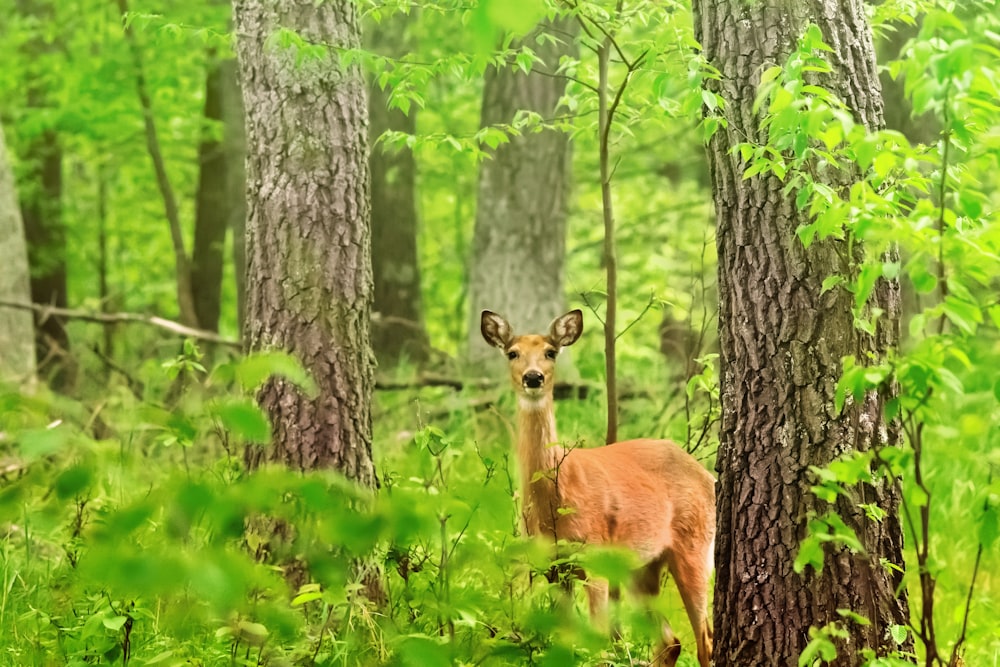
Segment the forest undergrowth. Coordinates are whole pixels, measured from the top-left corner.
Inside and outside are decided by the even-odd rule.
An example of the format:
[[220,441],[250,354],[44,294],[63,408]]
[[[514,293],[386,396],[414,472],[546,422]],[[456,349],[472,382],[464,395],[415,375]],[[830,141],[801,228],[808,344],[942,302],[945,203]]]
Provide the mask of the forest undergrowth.
[[[591,574],[626,584],[635,560],[623,551],[550,545],[523,536],[512,447],[514,400],[505,386],[475,389],[424,388],[377,392],[375,452],[381,487],[376,495],[358,489],[331,472],[300,473],[269,467],[247,474],[241,453],[247,442],[267,440],[268,426],[245,391],[273,371],[310,385],[291,358],[276,355],[221,362],[205,372],[193,345],[177,358],[145,366],[146,395],[140,400],[125,383],[112,379],[100,402],[78,402],[39,390],[31,395],[6,390],[1,396],[3,463],[0,503],[4,517],[0,545],[0,665],[261,665],[644,664],[659,634],[651,613],[627,597],[613,613],[624,637],[615,642],[588,621],[582,585],[567,599],[554,566],[581,563]],[[974,477],[975,455],[956,455],[944,441],[927,452],[928,483],[937,500],[934,517],[937,588],[941,635],[957,636],[976,544],[969,489],[960,480]],[[622,436],[654,435],[703,445],[697,453],[711,470],[714,445],[687,426],[691,416],[713,408],[711,368],[677,392],[657,392],[668,370],[663,363],[627,366],[634,392],[623,405]],[[985,554],[975,591],[965,665],[994,665],[1000,652],[1000,637],[991,619],[998,614],[996,554]],[[561,438],[572,446],[597,446],[602,434],[601,392],[592,389],[586,398],[557,401]],[[695,665],[691,632],[675,589],[669,583],[653,606],[668,618],[686,648],[680,665]],[[379,571],[385,598],[375,603],[363,597],[359,571]],[[293,563],[308,568],[309,581],[291,588],[282,573]],[[180,373],[188,389],[172,411],[162,407]],[[261,528],[261,516],[287,526],[280,540]],[[585,350],[580,366],[590,374]]]

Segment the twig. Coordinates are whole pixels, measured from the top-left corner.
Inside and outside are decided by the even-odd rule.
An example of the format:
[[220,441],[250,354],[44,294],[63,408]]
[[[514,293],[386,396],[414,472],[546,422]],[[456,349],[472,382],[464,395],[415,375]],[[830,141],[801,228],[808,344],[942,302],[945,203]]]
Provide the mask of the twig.
[[154,326],[178,335],[197,339],[241,349],[243,342],[221,336],[217,333],[187,326],[177,322],[156,316],[150,316],[126,312],[106,313],[56,307],[45,304],[28,303],[4,300],[0,300],[0,306],[37,312],[43,319],[49,316],[55,316],[104,324],[136,323]]
[[90,346],[91,350],[106,367],[110,370],[118,373],[125,378],[127,387],[136,399],[142,401],[144,392],[144,383],[134,377],[124,368],[102,352],[97,344]]
[[652,291],[647,302],[647,303],[640,314],[627,325],[615,336],[615,340],[617,340],[623,336],[640,321],[641,321],[646,314],[656,302],[656,298]]
[[[966,640],[968,622],[970,614],[973,596],[980,567],[984,546],[982,539],[979,539],[973,570],[970,581],[964,609],[960,634],[953,647],[950,659],[948,663],[949,667],[957,667],[959,664],[959,654],[962,646]],[[988,477],[987,487],[992,485],[992,469]],[[984,512],[989,510],[989,499],[984,501]]]

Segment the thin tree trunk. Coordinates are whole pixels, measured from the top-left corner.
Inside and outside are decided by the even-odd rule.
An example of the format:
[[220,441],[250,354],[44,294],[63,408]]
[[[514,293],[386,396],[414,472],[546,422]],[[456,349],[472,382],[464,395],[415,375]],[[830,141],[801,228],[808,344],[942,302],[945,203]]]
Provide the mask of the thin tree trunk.
[[[218,137],[218,128],[204,128],[198,151],[199,159],[199,178],[196,196],[194,236],[191,267],[194,304],[199,325],[206,330],[217,331],[220,316],[225,237],[229,223],[228,172],[229,160],[224,148],[224,137]],[[224,77],[227,73],[213,49],[208,55],[205,89],[204,119],[207,124],[220,124],[223,120]],[[235,75],[235,71],[230,69],[229,74]]]
[[606,444],[617,442],[618,410],[617,367],[616,363],[618,266],[616,240],[616,234],[611,185],[612,173],[610,161],[610,138],[612,115],[609,105],[609,90],[608,73],[612,39],[609,34],[597,52],[599,65],[598,101],[599,147],[599,166],[602,200],[602,215],[604,231],[602,261],[605,269],[607,298],[604,321],[605,359],[605,378],[607,398],[606,415]]
[[[424,326],[417,242],[419,224],[416,191],[416,167],[413,153],[408,147],[390,154],[374,143],[383,132],[391,130],[413,134],[416,130],[416,108],[407,113],[389,107],[390,89],[382,90],[374,80],[369,90],[370,136],[372,147],[370,159],[375,319],[373,323],[373,346],[380,366],[394,366],[404,359],[418,363],[426,361],[429,351],[428,337]],[[412,15],[395,15],[369,27],[367,39],[369,49],[386,56],[399,57],[412,50],[412,41],[408,38],[407,25],[413,21]]]
[[[794,233],[803,218],[778,179],[767,175],[743,180],[744,163],[729,148],[742,141],[765,142],[761,114],[752,109],[760,74],[768,65],[782,63],[810,21],[818,25],[833,51],[828,59],[835,72],[819,82],[840,97],[868,129],[882,125],[881,98],[870,33],[860,0],[813,0],[797,3],[748,3],[741,0],[695,0],[695,30],[708,62],[719,69],[722,78],[709,86],[726,99],[729,124],[713,137],[709,149],[718,227],[722,418],[718,456],[718,526],[714,615],[716,665],[793,665],[810,640],[809,629],[840,621],[850,634],[839,643],[835,665],[858,665],[865,646],[881,654],[897,649],[886,626],[906,623],[908,612],[905,593],[895,596],[899,580],[881,562],[902,565],[902,535],[898,521],[899,489],[888,485],[852,489],[856,501],[878,504],[888,515],[881,523],[869,520],[855,503],[839,502],[832,508],[812,495],[810,466],[824,466],[841,454],[888,444],[894,427],[883,419],[881,398],[873,395],[837,414],[832,405],[844,355],[879,357],[898,340],[899,285],[883,282],[871,303],[884,311],[874,338],[854,329],[851,295],[844,290],[821,291],[823,280],[835,272],[846,276],[863,251],[859,242],[822,241],[805,248]],[[822,571],[797,574],[791,568],[812,513],[823,513],[835,508],[863,543],[865,554],[829,545]],[[845,608],[870,619],[868,627],[842,620],[836,610]]]
[[[371,401],[374,378],[374,361],[369,338],[372,289],[366,96],[364,79],[356,65],[344,70],[334,49],[359,47],[359,26],[354,4],[348,0],[235,0],[234,17],[247,121],[247,169],[249,212],[247,225],[248,295],[246,341],[251,351],[279,348],[296,354],[313,376],[320,390],[310,399],[289,382],[273,378],[257,397],[272,419],[274,436],[272,449],[247,448],[247,464],[254,468],[267,457],[295,469],[335,468],[366,486],[377,486],[371,450]],[[280,26],[294,30],[306,40],[334,46],[326,57],[297,63],[297,51],[268,45],[268,40]]]
[[[112,308],[108,277],[109,272],[108,241],[108,224],[107,205],[108,199],[107,176],[104,166],[99,166],[97,170],[97,211],[98,233],[98,291],[101,313],[107,313],[112,312]],[[113,326],[105,326],[103,330],[103,343],[102,354],[107,358],[113,358],[114,330]]]
[[[500,145],[480,167],[477,209],[470,269],[469,357],[478,363],[488,363],[496,357],[482,341],[479,315],[484,308],[504,315],[517,331],[546,331],[552,319],[567,310],[564,286],[565,237],[571,173],[571,146],[568,135],[552,129],[511,138],[510,144]],[[537,43],[531,34],[523,39],[543,62],[534,66],[537,71],[525,74],[513,66],[486,70],[480,125],[485,127],[499,123],[510,123],[518,110],[530,110],[546,118],[554,118],[567,81],[552,74],[557,70],[561,56],[577,54],[573,35],[578,27],[573,19],[561,19],[554,24],[542,23],[537,31],[551,30],[561,41]],[[564,377],[572,377],[573,370],[564,365]]]
[[117,4],[123,19],[125,36],[132,58],[137,91],[142,109],[147,149],[154,166],[157,183],[163,199],[165,215],[167,219],[174,251],[178,305],[181,322],[188,326],[197,328],[199,326],[192,287],[191,265],[185,246],[177,201],[167,172],[158,137],[151,100],[145,76],[142,54],[131,25],[124,20],[129,10],[127,0],[117,0]]
[[[6,142],[2,126],[0,126],[0,262],[4,268],[0,275],[0,299],[7,300],[28,301],[30,297],[30,285],[26,241],[20,213],[13,174],[8,161]],[[31,312],[0,307],[0,381],[22,381],[33,377],[36,367],[33,319]]]
[[239,81],[239,68],[236,58],[221,62],[223,89],[222,111],[224,152],[227,160],[227,180],[225,185],[229,207],[228,223],[231,231],[232,247],[237,303],[238,331],[244,331],[246,316],[246,222],[247,208],[246,185],[246,153],[245,116],[242,93]]

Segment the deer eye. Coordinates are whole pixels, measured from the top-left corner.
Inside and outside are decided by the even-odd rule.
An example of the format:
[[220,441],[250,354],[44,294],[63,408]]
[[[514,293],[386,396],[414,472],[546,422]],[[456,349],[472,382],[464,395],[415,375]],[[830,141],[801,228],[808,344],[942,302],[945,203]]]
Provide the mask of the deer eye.
[[556,359],[558,352],[556,349],[549,349],[545,351],[545,356],[547,359],[554,360]]
[[507,357],[509,360],[513,360],[517,358],[518,356],[518,352],[516,351],[512,350],[507,353]]

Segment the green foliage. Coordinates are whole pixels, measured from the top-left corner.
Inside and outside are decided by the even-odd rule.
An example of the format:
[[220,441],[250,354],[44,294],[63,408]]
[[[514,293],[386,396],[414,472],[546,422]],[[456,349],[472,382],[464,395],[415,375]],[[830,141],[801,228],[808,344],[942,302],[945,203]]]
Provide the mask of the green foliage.
[[[578,563],[614,582],[625,584],[636,564],[634,555],[612,549],[581,551],[578,544],[555,545],[522,537],[510,447],[501,419],[476,414],[471,400],[443,421],[396,439],[392,433],[413,420],[383,417],[379,432],[382,489],[376,497],[330,472],[294,473],[273,466],[247,473],[232,448],[241,441],[262,442],[254,405],[244,400],[238,378],[261,380],[260,368],[302,373],[266,354],[237,363],[224,362],[188,390],[199,397],[174,415],[150,405],[121,404],[104,412],[113,436],[98,441],[86,431],[87,409],[48,393],[31,398],[12,391],[0,394],[5,423],[0,444],[4,459],[18,471],[3,483],[0,498],[4,519],[0,558],[5,594],[0,613],[5,655],[17,664],[48,664],[45,656],[59,656],[59,664],[128,661],[138,664],[223,664],[315,660],[316,664],[447,664],[481,662],[492,664],[564,664],[627,663],[627,655],[649,655],[659,633],[642,608],[629,600],[614,612],[631,629],[617,646],[588,623],[582,585],[568,601],[559,582],[545,580],[555,564]],[[374,563],[382,574],[388,601],[379,609],[357,594],[363,588],[358,559]],[[290,591],[281,571],[296,559],[308,565],[310,582]],[[274,525],[295,526],[290,542],[274,537]],[[580,404],[567,422],[574,424],[594,407]],[[169,441],[186,443],[184,457],[175,458]],[[684,611],[675,594],[668,610],[677,619]],[[172,381],[163,368],[160,382]]]
[[[571,601],[547,577],[555,564],[579,564],[621,581],[634,563],[623,553],[527,540],[522,534],[508,433],[513,406],[506,397],[485,412],[481,394],[431,388],[378,395],[374,447],[383,488],[374,498],[329,473],[293,474],[280,469],[243,470],[241,447],[268,445],[271,427],[251,396],[269,376],[279,375],[313,395],[316,386],[293,357],[276,352],[245,359],[162,339],[131,325],[114,333],[114,371],[88,350],[100,336],[90,323],[68,325],[81,358],[80,398],[0,392],[0,662],[7,664],[344,664],[628,664],[648,656],[658,633],[645,610],[627,600],[614,614],[627,636],[616,644],[588,623],[580,585]],[[822,287],[851,293],[858,327],[871,333],[884,316],[867,306],[879,280],[900,280],[905,298],[904,344],[886,359],[845,358],[835,410],[895,385],[900,396],[886,406],[901,435],[875,453],[846,455],[815,475],[815,494],[825,504],[855,498],[858,485],[900,483],[908,562],[882,564],[901,572],[915,608],[933,576],[939,636],[958,642],[971,587],[965,664],[990,664],[998,652],[999,413],[998,197],[997,4],[897,0],[868,7],[879,33],[922,16],[918,31],[886,70],[903,81],[915,114],[931,113],[942,130],[937,144],[920,146],[900,131],[867,132],[824,87],[829,49],[816,29],[808,30],[787,62],[762,71],[756,106],[767,118],[767,140],[737,146],[748,179],[774,174],[807,217],[797,234],[804,245],[838,241],[866,246],[868,262],[846,262]],[[362,65],[402,111],[419,110],[417,135],[386,133],[374,150],[413,150],[419,164],[425,316],[433,346],[452,354],[465,346],[465,272],[475,207],[476,165],[512,137],[551,128],[573,135],[575,180],[565,272],[570,298],[601,308],[600,204],[595,117],[596,35],[582,34],[580,57],[542,64],[537,45],[565,35],[542,33],[513,46],[543,13],[591,16],[618,35],[627,58],[644,57],[630,80],[613,127],[623,322],[638,321],[621,339],[621,374],[638,397],[623,404],[623,436],[666,435],[711,459],[720,407],[718,356],[710,353],[716,259],[707,171],[698,145],[726,123],[727,101],[702,89],[703,80],[720,76],[697,54],[689,3],[669,1],[554,3],[363,0],[357,5],[370,21],[404,12],[418,47],[397,60],[349,49],[336,57]],[[2,0],[0,110],[14,152],[56,129],[65,154],[63,216],[68,232],[70,303],[164,315],[176,312],[170,242],[142,134],[142,119],[120,17],[106,1],[53,2],[50,18],[27,17]],[[198,144],[204,129],[204,72],[209,56],[231,54],[228,3],[170,3],[141,0],[125,18],[137,33],[169,171],[187,223],[193,218]],[[494,126],[480,127],[481,80],[489,68],[541,69],[569,80],[560,113],[549,119],[525,112]],[[814,512],[794,567],[821,569],[828,549],[858,549],[857,536],[834,511]],[[600,396],[559,404],[560,427],[567,441],[593,441],[600,430]],[[659,353],[658,311],[702,336],[699,365]],[[814,631],[800,666],[833,660],[844,629],[862,619],[844,609],[843,620]],[[302,59],[325,59],[328,48],[283,29],[269,43]],[[604,372],[598,336],[587,334],[574,349],[582,376],[598,380]],[[361,562],[380,568],[388,596],[382,609],[364,600]],[[109,247],[109,303],[99,304],[97,238],[103,227]],[[308,564],[311,580],[291,591],[281,574],[293,556]],[[226,281],[223,333],[237,333],[232,280]],[[296,527],[288,542],[275,541],[266,518]],[[898,645],[919,634],[918,625],[888,628]],[[46,106],[28,104],[29,89],[40,82],[48,88]],[[659,604],[672,620],[684,615],[672,591]],[[886,508],[858,504],[870,521],[886,521]],[[58,46],[31,58],[24,51],[36,39]],[[899,658],[866,656],[869,665],[900,665]],[[841,188],[817,181],[820,173],[837,172]],[[626,66],[612,62],[611,80],[622,78]]]

